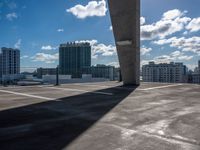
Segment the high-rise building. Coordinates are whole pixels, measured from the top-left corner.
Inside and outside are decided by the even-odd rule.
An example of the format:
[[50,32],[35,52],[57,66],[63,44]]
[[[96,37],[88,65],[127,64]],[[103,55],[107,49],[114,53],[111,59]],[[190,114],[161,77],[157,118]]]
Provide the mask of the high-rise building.
[[7,48],[3,47],[2,49],[1,47],[0,63],[1,67],[0,71],[1,69],[1,74],[2,80],[13,80],[17,78],[17,77],[20,73],[20,51],[17,49]]
[[189,83],[200,84],[200,59],[198,62],[198,67],[195,68],[194,72],[193,72],[187,76],[190,76],[188,77],[189,79],[188,83],[189,81]]
[[142,67],[142,77],[144,82],[157,82],[174,83],[179,83],[186,82],[186,77],[187,67],[181,63],[177,63],[171,62],[170,64],[164,63],[160,64],[156,64],[153,62],[149,62],[149,64]]
[[199,59],[197,67],[194,68],[194,73],[198,73],[196,74],[200,73],[200,61]]
[[82,69],[86,67],[90,67],[91,65],[91,47],[89,43],[76,43],[75,42],[71,43],[61,44],[59,48],[59,62],[60,74],[65,75],[72,75],[72,78],[80,78],[82,75]]

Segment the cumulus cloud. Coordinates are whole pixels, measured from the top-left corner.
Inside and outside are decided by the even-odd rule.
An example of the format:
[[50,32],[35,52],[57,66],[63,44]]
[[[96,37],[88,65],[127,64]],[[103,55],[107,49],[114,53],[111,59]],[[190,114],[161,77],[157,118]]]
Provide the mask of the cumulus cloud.
[[173,58],[171,59],[178,60],[187,60],[185,61],[190,60],[194,57],[193,56],[189,56],[184,54],[183,52],[179,51],[175,51],[173,52],[169,55]]
[[119,66],[119,62],[111,62],[106,65],[112,66],[115,66],[117,69]]
[[170,10],[164,13],[163,16],[160,21],[156,22],[152,24],[146,25],[142,25],[141,28],[141,39],[144,40],[150,40],[158,38],[164,38],[167,36],[171,35],[184,29],[186,24],[192,19],[184,16],[186,12],[187,11],[181,12],[180,10],[176,9],[173,10]]
[[144,17],[140,17],[140,25],[146,24],[145,23],[146,21]]
[[140,49],[141,55],[145,55],[149,53],[151,50],[152,52],[152,48],[148,48],[144,46],[143,45]]
[[200,30],[200,16],[199,18],[195,18],[190,21],[190,22],[186,27],[186,29],[190,30],[190,32],[196,32]]
[[25,59],[30,57],[28,55],[24,55],[19,58],[21,59]]
[[193,57],[194,56],[189,56],[184,54],[183,52],[179,51],[175,51],[173,52],[168,55],[163,55],[155,57],[153,60],[150,61],[153,61],[157,63],[169,63],[173,61],[187,61],[192,59]]
[[21,45],[21,41],[23,40],[19,39],[18,40],[14,45],[15,48],[18,49],[19,49]]
[[93,46],[92,51],[93,49],[94,55],[92,56],[96,57],[94,56],[98,57],[99,55],[106,56],[111,56],[116,55],[116,47],[112,45],[107,45],[101,43],[94,45]]
[[47,46],[42,46],[41,49],[44,50],[56,50],[57,48],[58,47],[53,47],[50,45],[45,45]]
[[197,65],[195,64],[186,64],[186,65],[189,69],[190,70],[194,70],[195,69]]
[[64,29],[60,28],[61,29],[57,29],[57,32],[64,32]]
[[188,33],[188,31],[184,31],[183,34],[183,35],[187,35]]
[[73,14],[75,16],[80,19],[84,19],[88,17],[99,16],[97,17],[105,16],[107,11],[106,2],[105,0],[100,0],[102,1],[91,1],[85,6],[79,4],[74,6],[74,7],[67,9],[66,11]]
[[6,17],[9,21],[13,21],[13,20],[18,18],[18,15],[14,12],[12,13],[10,13],[6,15]]
[[154,41],[155,44],[160,45],[168,44],[171,46],[169,47],[174,47],[180,49],[184,51],[189,51],[197,54],[200,55],[200,37],[199,37],[193,36],[195,37],[188,38],[182,37],[180,38],[174,37],[167,39],[163,39],[156,41]]
[[188,61],[192,59],[193,57],[194,56],[189,56],[180,51],[175,51],[169,54],[162,55],[154,57],[152,60],[142,60],[141,62],[141,66],[142,66],[149,63],[149,62],[153,61],[157,64],[162,63],[167,63],[181,61],[181,62],[184,61]]
[[141,60],[140,65],[141,68],[142,66],[147,64],[152,60]]
[[168,63],[173,61],[173,58],[168,55],[163,55],[155,57],[152,61],[154,61],[156,63]]
[[112,31],[113,29],[112,25],[111,27],[110,25],[109,30]]
[[52,63],[56,63],[54,62],[57,61],[59,57],[59,54],[58,53],[54,54],[39,53],[38,52],[35,56],[31,57],[32,60],[36,62],[43,62],[48,64]]
[[180,17],[185,13],[186,13],[186,11],[182,12],[180,10],[176,9],[168,11],[163,14],[163,20],[170,20]]
[[102,43],[100,43],[96,40],[85,40],[83,41],[77,41],[75,42],[81,43],[86,42],[90,43],[92,50],[92,58],[95,59],[101,56],[111,56],[116,55],[116,47],[110,44],[108,45],[106,45]]

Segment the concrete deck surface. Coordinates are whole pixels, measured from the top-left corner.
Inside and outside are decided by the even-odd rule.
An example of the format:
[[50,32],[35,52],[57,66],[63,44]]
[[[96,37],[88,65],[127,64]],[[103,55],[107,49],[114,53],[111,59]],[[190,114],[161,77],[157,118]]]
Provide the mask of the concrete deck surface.
[[178,84],[142,83],[141,87],[121,87],[120,83],[112,82],[100,82],[102,83],[80,84],[68,84],[56,87],[52,86],[5,87],[0,87],[0,150],[96,150],[200,150],[200,85]]

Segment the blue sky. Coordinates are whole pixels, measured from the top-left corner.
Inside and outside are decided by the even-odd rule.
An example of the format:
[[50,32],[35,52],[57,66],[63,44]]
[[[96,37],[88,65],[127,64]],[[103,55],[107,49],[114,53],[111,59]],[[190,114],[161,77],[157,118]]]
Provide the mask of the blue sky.
[[[0,47],[8,47],[19,48],[21,51],[21,66],[23,71],[27,67],[32,67],[33,69],[37,67],[55,67],[58,63],[58,48],[59,44],[71,41],[87,41],[91,43],[92,47],[92,64],[108,64],[117,65],[118,63],[113,35],[107,5],[105,0],[94,1],[84,0],[4,0],[0,0]],[[192,4],[190,0],[169,0],[165,1],[161,0],[141,0],[141,64],[145,64],[149,61],[156,61],[157,63],[174,61],[179,62],[183,62],[190,68],[194,68],[200,58],[200,14],[199,10],[200,2],[199,0],[192,0]]]

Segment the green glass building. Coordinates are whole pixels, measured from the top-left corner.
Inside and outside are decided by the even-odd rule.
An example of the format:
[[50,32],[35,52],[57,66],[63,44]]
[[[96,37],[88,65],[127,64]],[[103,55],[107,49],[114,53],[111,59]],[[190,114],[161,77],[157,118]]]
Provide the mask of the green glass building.
[[91,47],[89,43],[81,43],[69,42],[71,43],[62,44],[60,45],[59,50],[59,62],[60,74],[65,75],[72,75],[72,78],[81,78],[82,74],[82,69],[86,67],[90,67],[91,65]]

